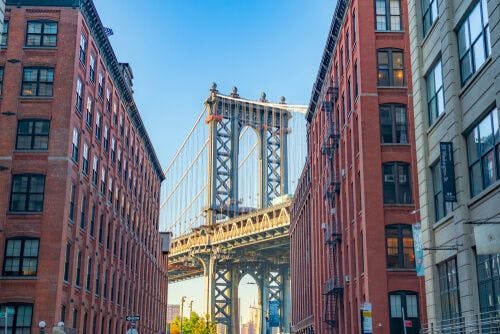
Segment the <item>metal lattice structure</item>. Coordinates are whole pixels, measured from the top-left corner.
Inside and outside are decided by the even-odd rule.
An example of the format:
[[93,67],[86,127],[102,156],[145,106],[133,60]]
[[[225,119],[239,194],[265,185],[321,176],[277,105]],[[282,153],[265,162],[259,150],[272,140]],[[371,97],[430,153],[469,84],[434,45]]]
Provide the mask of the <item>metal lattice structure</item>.
[[[259,304],[261,308],[261,323],[259,327],[263,334],[270,325],[270,316],[283,330],[290,325],[290,293],[289,254],[290,198],[282,195],[289,195],[288,145],[292,112],[305,112],[306,106],[287,105],[283,97],[279,103],[270,103],[263,94],[258,102],[241,98],[235,87],[230,95],[221,95],[214,83],[205,104],[205,109],[175,155],[183,164],[179,173],[173,174],[175,161],[170,163],[165,173],[169,182],[169,174],[173,175],[161,207],[173,209],[167,215],[167,219],[172,219],[171,226],[177,227],[169,256],[169,281],[174,282],[201,276],[205,278],[206,310],[213,320],[226,327],[226,333],[239,333],[238,288],[241,278],[247,274],[254,278],[259,290]],[[252,181],[257,182],[258,200],[254,202],[255,206],[245,206],[240,195],[248,190],[239,182],[243,164],[252,158],[256,160],[258,171]],[[200,136],[196,144],[190,147],[189,140],[204,117],[207,130],[206,137]],[[242,139],[248,130],[256,134],[257,142],[242,155]],[[195,173],[196,166],[206,162],[208,173],[206,180]],[[183,219],[194,208],[201,211],[195,218]],[[279,306],[276,314],[270,315],[270,302]],[[183,154],[185,150],[193,152],[192,161]],[[184,182],[194,179],[194,185],[184,187]],[[297,161],[299,171],[305,158],[305,151],[303,161]],[[199,202],[204,199],[206,204],[202,209]],[[304,135],[301,139],[305,141],[305,119],[304,124]],[[187,189],[189,196],[182,192]]]

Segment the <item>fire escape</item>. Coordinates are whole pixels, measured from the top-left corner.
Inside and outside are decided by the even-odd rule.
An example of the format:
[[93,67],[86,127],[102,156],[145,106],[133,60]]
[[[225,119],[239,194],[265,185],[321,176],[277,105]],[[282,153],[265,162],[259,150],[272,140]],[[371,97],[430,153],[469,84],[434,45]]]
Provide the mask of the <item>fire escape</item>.
[[325,112],[326,120],[326,130],[321,149],[322,154],[326,156],[328,174],[323,189],[323,195],[330,213],[328,221],[323,224],[324,238],[325,245],[328,245],[329,267],[330,278],[324,284],[323,293],[324,297],[323,308],[324,321],[332,328],[336,327],[337,321],[338,308],[343,292],[343,287],[340,272],[339,274],[340,266],[336,258],[337,248],[341,241],[341,228],[338,220],[337,209],[338,197],[341,185],[337,176],[335,164],[335,155],[338,149],[339,145],[340,136],[334,121],[333,112],[338,96],[338,87],[331,82],[327,89],[325,101],[322,102],[322,111]]

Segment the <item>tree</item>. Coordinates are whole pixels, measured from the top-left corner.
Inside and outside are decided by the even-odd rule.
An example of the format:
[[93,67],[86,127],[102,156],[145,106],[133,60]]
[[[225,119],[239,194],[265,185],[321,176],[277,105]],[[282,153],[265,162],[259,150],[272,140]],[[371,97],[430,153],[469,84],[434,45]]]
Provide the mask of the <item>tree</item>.
[[[182,323],[182,334],[216,334],[215,323],[209,320],[208,315],[204,318],[200,317],[196,312],[192,312],[189,318],[183,318]],[[170,331],[171,334],[181,334],[180,327],[180,318],[178,315],[171,324]]]

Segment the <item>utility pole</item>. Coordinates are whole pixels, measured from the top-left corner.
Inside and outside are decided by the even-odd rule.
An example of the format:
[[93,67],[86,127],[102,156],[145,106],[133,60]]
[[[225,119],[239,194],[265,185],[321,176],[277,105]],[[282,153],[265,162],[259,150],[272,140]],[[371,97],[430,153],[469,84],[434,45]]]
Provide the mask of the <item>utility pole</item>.
[[189,310],[190,308],[190,310],[189,316],[190,318],[193,311],[193,302],[195,301],[191,300],[190,303]]
[[181,304],[180,321],[180,334],[183,334],[182,326],[183,324],[183,313],[184,313],[183,311],[184,303],[186,299],[186,296],[183,296],[181,299]]

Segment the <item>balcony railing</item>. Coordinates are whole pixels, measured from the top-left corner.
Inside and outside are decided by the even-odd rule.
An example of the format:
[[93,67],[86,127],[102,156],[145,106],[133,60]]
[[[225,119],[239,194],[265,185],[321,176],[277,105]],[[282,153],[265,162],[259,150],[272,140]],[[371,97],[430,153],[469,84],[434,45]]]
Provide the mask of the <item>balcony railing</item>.
[[339,278],[337,277],[333,277],[329,279],[324,283],[324,294],[327,295],[335,295],[337,296],[342,294],[343,292],[343,287]]
[[325,224],[324,235],[324,243],[329,245],[334,246],[341,241],[341,233],[336,232],[332,225],[336,225],[334,223],[330,224]]
[[330,176],[332,177],[329,177],[324,185],[324,197],[329,200],[333,200],[335,197],[335,195],[339,193],[341,185],[334,176]]
[[500,310],[496,310],[473,315],[459,317],[431,322],[422,326],[420,334],[496,334],[500,333]]

